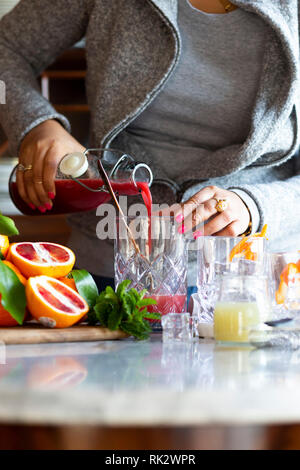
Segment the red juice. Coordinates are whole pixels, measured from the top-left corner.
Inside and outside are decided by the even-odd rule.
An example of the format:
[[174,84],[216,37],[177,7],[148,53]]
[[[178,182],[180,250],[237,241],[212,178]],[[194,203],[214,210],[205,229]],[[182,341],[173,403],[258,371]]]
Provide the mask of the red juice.
[[165,295],[151,295],[145,296],[155,300],[156,300],[157,304],[155,305],[149,305],[147,308],[149,312],[161,313],[163,315],[170,313],[180,313],[185,311],[186,305],[187,296],[185,294]]
[[[95,209],[100,205],[108,202],[111,198],[110,194],[106,192],[92,192],[82,186],[75,181],[71,180],[56,180],[55,183],[56,194],[55,198],[52,202],[53,206],[51,210],[46,212],[47,215],[61,214],[88,211]],[[136,185],[132,182],[115,182],[111,182],[114,191],[120,195],[128,195],[128,196],[141,194],[145,203],[149,217],[151,214],[152,197],[147,183],[139,182]],[[38,210],[32,210],[23,200],[19,194],[16,182],[12,182],[10,186],[10,196],[16,207],[25,215],[42,215]],[[103,181],[100,179],[78,180],[93,190],[103,186]]]
[[149,187],[147,183],[142,182],[138,183],[137,183],[140,190],[141,194],[142,197],[147,210],[148,218],[148,242],[149,252],[150,254],[152,249],[151,234],[151,225],[152,205],[152,195]]

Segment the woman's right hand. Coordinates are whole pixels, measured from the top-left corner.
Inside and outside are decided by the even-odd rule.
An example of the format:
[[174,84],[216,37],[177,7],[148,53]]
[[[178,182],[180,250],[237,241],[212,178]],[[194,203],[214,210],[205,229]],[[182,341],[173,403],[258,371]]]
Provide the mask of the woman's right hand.
[[58,165],[63,156],[69,153],[76,152],[82,152],[86,149],[65,130],[59,122],[54,120],[47,120],[34,128],[26,135],[21,144],[19,155],[19,163],[26,167],[32,165],[32,169],[25,171],[18,170],[16,178],[19,193],[23,200],[33,209],[38,208],[42,213],[52,208],[52,201],[55,197],[55,186],[54,181]]

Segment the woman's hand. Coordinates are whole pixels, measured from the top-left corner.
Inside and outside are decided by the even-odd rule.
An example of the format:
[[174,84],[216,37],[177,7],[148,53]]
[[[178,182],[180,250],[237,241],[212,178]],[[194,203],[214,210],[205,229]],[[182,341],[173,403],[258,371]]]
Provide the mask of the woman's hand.
[[[205,224],[204,233],[206,235],[231,236],[238,236],[246,231],[249,225],[250,217],[248,210],[245,204],[239,196],[233,192],[219,188],[215,186],[209,186],[204,188],[193,196],[187,201],[181,205],[181,211],[175,212],[175,219],[180,224],[178,230],[181,233],[185,233],[200,224],[209,221]],[[226,199],[227,208],[222,212],[217,212],[216,205],[218,199]]]
[[54,120],[48,120],[34,128],[26,135],[21,144],[19,156],[19,162],[25,167],[32,165],[32,169],[25,171],[17,171],[16,181],[19,193],[23,200],[33,209],[38,208],[42,213],[52,208],[52,201],[55,196],[55,186],[54,181],[58,165],[63,156],[69,153],[78,151],[82,152],[86,149],[65,130],[59,122]]

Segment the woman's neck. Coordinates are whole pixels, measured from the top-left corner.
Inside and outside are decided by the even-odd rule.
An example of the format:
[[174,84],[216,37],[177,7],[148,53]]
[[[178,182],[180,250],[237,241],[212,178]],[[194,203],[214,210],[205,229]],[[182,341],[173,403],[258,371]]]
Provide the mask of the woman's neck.
[[191,5],[195,8],[207,13],[218,14],[226,13],[224,7],[219,0],[188,0]]

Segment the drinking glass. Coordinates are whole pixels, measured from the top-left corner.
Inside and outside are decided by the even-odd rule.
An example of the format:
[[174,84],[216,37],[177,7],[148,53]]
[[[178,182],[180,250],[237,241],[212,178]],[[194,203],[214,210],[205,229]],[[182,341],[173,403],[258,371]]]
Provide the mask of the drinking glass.
[[265,238],[254,237],[249,240],[251,244],[251,252],[254,254],[255,260],[246,259],[240,254],[236,254],[231,260],[231,255],[232,251],[242,239],[241,237],[231,237],[205,236],[198,239],[197,253],[198,273],[197,281],[198,293],[198,299],[201,311],[200,310],[201,319],[212,323],[214,311],[214,306],[218,292],[218,283],[220,276],[229,275],[245,275],[250,276],[265,275],[267,272],[267,265],[265,256],[266,242]]
[[216,341],[246,343],[250,340],[248,336],[250,329],[258,325],[271,318],[272,314],[272,308],[269,293],[268,279],[266,276],[238,275],[232,275],[229,274],[219,277],[219,287],[214,310],[214,334]]
[[[147,289],[147,296],[157,300],[157,305],[149,306],[147,311],[160,313],[164,315],[170,313],[180,313],[186,311],[187,288],[187,243],[183,236],[177,232],[177,224],[173,217],[162,217],[158,216],[148,217],[135,217],[117,218],[116,223],[115,252],[115,280],[116,286],[126,279],[132,280],[130,286],[138,290]],[[159,328],[161,322],[154,322]]]
[[299,313],[300,313],[300,254],[299,250],[294,252],[270,253],[268,255],[268,262],[270,282],[270,292],[274,311],[278,317],[292,317]]

